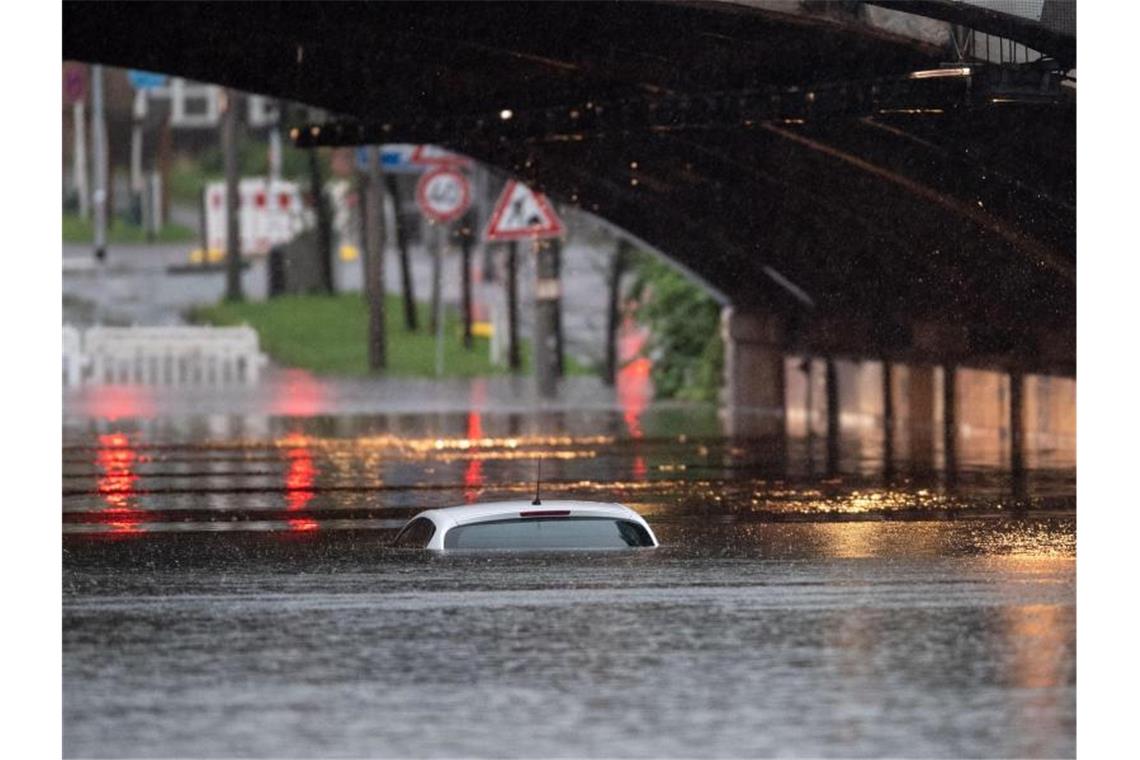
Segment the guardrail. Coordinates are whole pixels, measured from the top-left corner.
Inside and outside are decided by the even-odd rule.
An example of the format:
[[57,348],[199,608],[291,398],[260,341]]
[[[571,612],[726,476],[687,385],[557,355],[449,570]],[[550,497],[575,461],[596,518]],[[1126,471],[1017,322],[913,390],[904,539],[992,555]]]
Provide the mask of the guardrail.
[[75,328],[65,326],[63,336],[63,386],[129,384],[179,387],[192,386],[254,385],[268,360],[260,351],[256,331],[249,327],[93,327],[81,332]]

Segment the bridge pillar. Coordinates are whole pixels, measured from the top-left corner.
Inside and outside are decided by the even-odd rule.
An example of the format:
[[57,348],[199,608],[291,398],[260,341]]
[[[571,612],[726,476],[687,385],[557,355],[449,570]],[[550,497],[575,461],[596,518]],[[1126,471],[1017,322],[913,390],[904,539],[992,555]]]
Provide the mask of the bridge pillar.
[[1010,469],[1015,481],[1023,476],[1025,471],[1024,452],[1024,375],[1021,370],[1016,369],[1009,372],[1009,392]]
[[943,462],[945,478],[948,484],[955,484],[957,475],[957,451],[958,437],[957,408],[957,367],[951,363],[943,364]]
[[726,307],[722,312],[721,326],[725,347],[724,376],[725,382],[724,397],[729,423],[729,434],[734,436],[777,435],[783,440],[785,433],[785,361],[782,348],[783,328],[775,316],[758,312],[742,312],[732,307]]
[[934,463],[934,367],[925,365],[910,365],[909,370],[909,386],[907,395],[909,455],[913,467],[920,470],[932,470]]
[[838,373],[834,357],[828,356],[825,359],[825,385],[827,409],[827,472],[829,476],[837,474],[839,468],[841,427],[840,422],[841,405]]
[[889,475],[893,474],[895,454],[894,449],[895,421],[893,363],[885,357],[881,362],[882,368],[881,380],[882,384],[882,434],[883,438],[882,449],[883,466],[884,474]]

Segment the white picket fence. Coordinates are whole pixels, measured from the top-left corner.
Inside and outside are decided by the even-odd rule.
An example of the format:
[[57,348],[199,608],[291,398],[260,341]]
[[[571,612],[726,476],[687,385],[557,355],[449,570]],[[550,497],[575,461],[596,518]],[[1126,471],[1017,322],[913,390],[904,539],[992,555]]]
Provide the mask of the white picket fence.
[[73,327],[65,327],[63,337],[63,386],[127,384],[182,387],[191,386],[251,385],[257,382],[268,359],[259,350],[257,332],[248,326],[228,327],[181,326],[173,327],[110,327],[96,326],[81,332]]

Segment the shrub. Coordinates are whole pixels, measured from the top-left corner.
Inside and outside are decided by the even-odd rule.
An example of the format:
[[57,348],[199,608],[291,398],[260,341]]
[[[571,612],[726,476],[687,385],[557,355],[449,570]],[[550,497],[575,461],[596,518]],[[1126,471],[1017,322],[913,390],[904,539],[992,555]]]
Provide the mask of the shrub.
[[637,301],[637,317],[650,328],[651,334],[645,350],[652,360],[652,378],[658,398],[675,398],[716,402],[722,382],[724,351],[719,328],[721,306],[699,286],[672,268],[645,254],[639,254],[633,267],[637,277],[630,295]]

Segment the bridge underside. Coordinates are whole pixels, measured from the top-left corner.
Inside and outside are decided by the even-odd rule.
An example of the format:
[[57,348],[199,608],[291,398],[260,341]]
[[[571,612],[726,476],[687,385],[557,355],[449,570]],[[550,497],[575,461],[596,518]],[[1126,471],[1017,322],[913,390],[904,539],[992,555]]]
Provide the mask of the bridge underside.
[[64,57],[159,71],[308,103],[344,118],[296,136],[299,143],[344,144],[385,141],[434,142],[467,153],[625,228],[702,277],[738,310],[774,317],[785,346],[827,353],[1075,372],[1075,105],[1046,64],[931,75],[947,58],[946,50],[886,34],[864,22],[857,4],[834,4],[817,13],[804,3],[793,14],[729,3],[536,4],[117,4],[64,4]]

